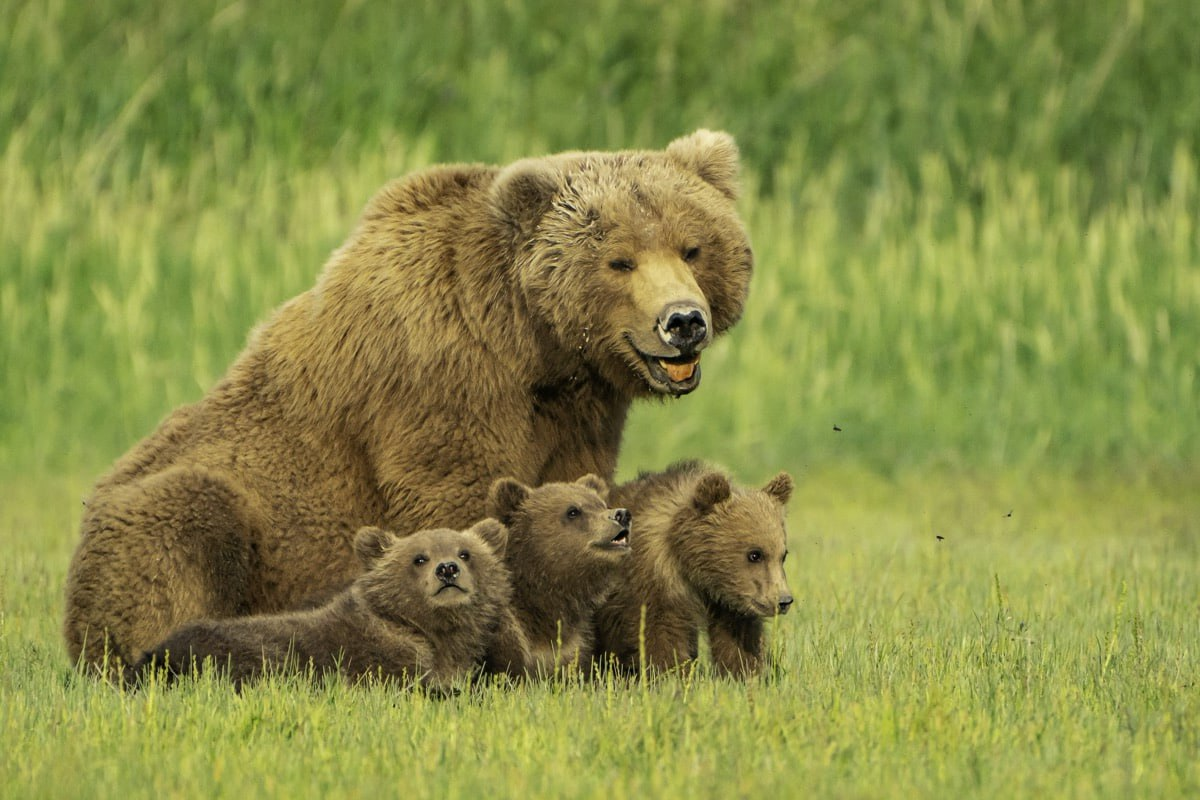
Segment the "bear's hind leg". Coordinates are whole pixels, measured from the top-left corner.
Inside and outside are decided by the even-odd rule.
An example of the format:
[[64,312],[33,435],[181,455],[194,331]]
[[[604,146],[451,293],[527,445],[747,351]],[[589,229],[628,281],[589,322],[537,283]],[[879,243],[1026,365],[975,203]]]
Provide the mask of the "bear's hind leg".
[[176,466],[129,484],[100,491],[90,502],[82,523],[82,537],[71,563],[67,583],[64,634],[71,659],[116,675],[122,664],[131,664],[181,624],[197,618],[221,618],[250,612],[249,579],[255,568],[255,549],[265,518],[225,477],[201,468]]

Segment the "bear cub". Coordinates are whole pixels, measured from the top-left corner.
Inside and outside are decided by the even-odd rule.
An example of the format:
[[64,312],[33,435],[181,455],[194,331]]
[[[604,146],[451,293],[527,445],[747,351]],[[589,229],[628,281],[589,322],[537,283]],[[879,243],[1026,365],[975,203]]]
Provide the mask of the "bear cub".
[[637,545],[610,598],[597,612],[597,649],[603,658],[627,673],[639,670],[643,644],[646,667],[662,671],[697,657],[700,630],[706,628],[713,663],[719,673],[743,678],[761,671],[766,657],[764,619],[787,613],[793,600],[783,568],[786,555],[785,507],[794,486],[791,477],[782,471],[758,491],[735,487],[725,473],[695,460],[674,464],[662,473],[646,474],[613,490],[613,500],[629,507],[637,522]]
[[147,653],[126,674],[135,683],[151,668],[164,669],[168,680],[205,668],[205,658],[212,657],[211,667],[228,675],[236,685],[261,676],[265,671],[339,673],[351,680],[373,678],[405,684],[421,684],[435,691],[447,691],[483,661],[509,602],[512,589],[508,570],[491,545],[472,530],[431,529],[403,537],[375,527],[364,527],[355,535],[354,550],[367,571],[320,608],[277,614],[197,621],[184,625]]
[[508,539],[505,558],[512,572],[514,588],[512,606],[529,642],[530,673],[544,677],[570,666],[590,672],[593,646],[594,611],[609,593],[630,555],[630,512],[623,508],[608,508],[606,481],[590,473],[572,483],[549,483],[533,489],[513,479],[504,477],[491,484],[488,499],[488,514],[508,528]]

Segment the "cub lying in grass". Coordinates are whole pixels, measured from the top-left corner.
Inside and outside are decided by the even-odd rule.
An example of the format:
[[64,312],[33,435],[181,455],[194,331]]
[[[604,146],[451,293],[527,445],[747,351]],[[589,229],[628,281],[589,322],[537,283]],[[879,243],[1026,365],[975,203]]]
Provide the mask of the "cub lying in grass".
[[[268,671],[338,673],[355,680],[372,678],[448,691],[484,660],[507,611],[512,588],[507,568],[488,543],[473,530],[428,529],[403,538],[372,526],[359,530],[353,546],[366,569],[349,587],[318,608],[278,614],[198,621],[184,625],[149,651],[126,674],[135,683],[151,668],[161,668],[170,679],[205,668],[219,669],[239,685]],[[504,537],[504,531],[490,530],[488,538]]]

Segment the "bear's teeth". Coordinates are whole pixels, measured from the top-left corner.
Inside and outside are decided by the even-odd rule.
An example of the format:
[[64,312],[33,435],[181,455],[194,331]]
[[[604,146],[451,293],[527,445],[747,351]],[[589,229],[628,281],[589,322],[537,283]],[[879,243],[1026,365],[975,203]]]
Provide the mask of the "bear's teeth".
[[698,359],[695,361],[680,363],[671,363],[660,359],[660,363],[667,373],[671,381],[678,383],[690,380],[694,373]]

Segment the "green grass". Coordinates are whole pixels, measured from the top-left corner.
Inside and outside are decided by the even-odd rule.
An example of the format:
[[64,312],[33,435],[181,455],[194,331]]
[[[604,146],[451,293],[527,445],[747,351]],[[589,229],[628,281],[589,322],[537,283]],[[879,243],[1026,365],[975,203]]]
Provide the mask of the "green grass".
[[[941,3],[591,3],[587,25],[568,3],[409,2],[388,11],[377,4],[161,3],[0,0],[0,588],[0,796],[362,795],[779,796],[1163,797],[1200,793],[1198,690],[1200,502],[1200,4],[1183,0],[1064,3],[958,0]],[[782,668],[776,679],[742,686],[699,674],[654,685],[534,686],[439,702],[378,691],[272,683],[237,696],[217,682],[128,696],[73,674],[59,634],[64,579],[88,482],[175,406],[203,395],[274,306],[308,287],[372,193],[389,178],[441,161],[500,161],[567,148],[656,147],[701,125],[732,131],[744,150],[747,188],[741,203],[759,263],[744,321],[704,356],[704,385],[692,397],[638,407],[627,429],[620,474],[696,455],[724,463],[749,482],[788,468],[800,479],[792,513],[790,573],[800,606],[777,630]]]
[[1196,486],[912,475],[891,480],[847,469],[801,484],[792,506],[789,569],[799,607],[773,631],[781,665],[777,677],[744,685],[713,678],[706,670],[652,684],[542,685],[484,691],[446,701],[337,684],[316,688],[279,679],[237,694],[213,679],[130,695],[74,674],[62,656],[57,629],[63,577],[79,510],[60,501],[83,491],[85,481],[15,484],[0,518],[0,546],[6,554],[0,634],[0,793],[7,797],[332,796],[529,797],[744,796],[1184,797],[1200,791],[1200,695],[1197,691],[1200,577],[1200,529]]
[[1045,4],[961,2],[908,13],[867,3],[756,4],[754,11],[716,0],[689,11],[649,3],[597,4],[586,27],[568,4],[409,3],[393,16],[355,2],[297,14],[282,3],[112,3],[104,8],[8,0],[0,9],[0,297],[0,462],[16,471],[106,464],[178,403],[195,399],[213,384],[269,309],[308,287],[374,191],[389,178],[441,160],[503,160],[561,148],[660,146],[701,124],[732,130],[745,150],[748,186],[743,206],[760,264],[745,322],[706,359],[706,386],[696,397],[636,416],[626,448],[632,464],[656,464],[682,453],[714,457],[751,471],[845,460],[887,470],[906,463],[1184,468],[1200,456],[1197,372],[1200,367],[1200,62],[1192,37],[1200,7],[1191,2]]
[[[827,200],[845,180],[836,162],[808,178],[780,175],[781,195],[748,197],[743,205],[760,261],[744,321],[705,358],[705,387],[682,402],[641,406],[627,437],[629,458],[634,465],[660,464],[680,454],[705,455],[752,471],[837,460],[868,461],[884,470],[905,462],[1078,468],[1095,464],[1185,466],[1200,456],[1200,313],[1200,208],[1196,162],[1181,149],[1172,193],[1154,199],[1132,188],[1127,199],[1085,217],[1083,179],[1064,169],[1053,196],[1041,196],[1034,177],[993,164],[982,166],[978,200],[955,199],[939,157],[927,158],[924,194],[898,183],[875,193],[870,225],[848,223]],[[150,429],[172,406],[201,397],[242,346],[251,327],[278,303],[310,286],[328,253],[347,235],[360,206],[384,177],[424,164],[429,153],[399,147],[362,153],[357,161],[291,174],[268,154],[220,182],[217,157],[200,152],[186,173],[167,166],[144,167],[139,179],[96,196],[77,194],[59,166],[36,173],[15,157],[0,178],[7,214],[0,222],[1,260],[8,258],[0,291],[1,358],[6,372],[0,446],[4,462],[49,467],[105,463]],[[180,190],[205,185],[216,197],[200,202]]]

